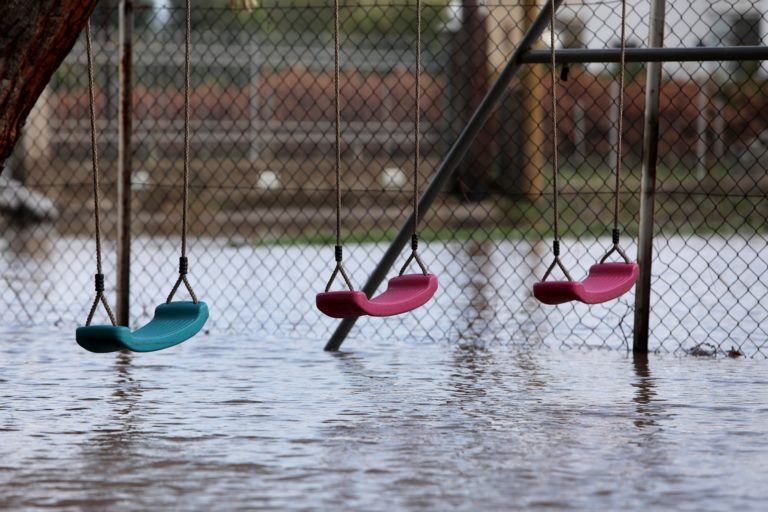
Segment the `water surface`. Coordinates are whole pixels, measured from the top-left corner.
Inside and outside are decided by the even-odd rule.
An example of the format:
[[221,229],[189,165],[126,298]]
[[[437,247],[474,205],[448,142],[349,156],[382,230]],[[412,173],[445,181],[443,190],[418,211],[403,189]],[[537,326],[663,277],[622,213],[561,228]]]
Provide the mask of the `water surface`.
[[[595,305],[571,303],[555,307],[542,305],[532,297],[532,286],[543,274],[551,259],[549,246],[542,241],[506,240],[428,242],[420,253],[432,272],[439,276],[440,289],[432,301],[410,314],[384,319],[362,318],[349,335],[354,344],[375,336],[406,342],[412,339],[446,342],[500,343],[520,347],[590,347],[627,349],[632,341],[635,296],[633,290],[613,302]],[[722,354],[733,346],[749,357],[764,359],[768,353],[768,278],[768,261],[760,252],[768,241],[762,234],[748,238],[735,234],[728,236],[657,237],[654,252],[650,328],[650,350],[682,354],[701,343]],[[217,337],[247,332],[259,339],[290,338],[296,341],[330,337],[338,322],[319,313],[314,304],[315,294],[323,289],[334,265],[332,247],[324,246],[233,244],[227,239],[195,239],[190,242],[191,280],[198,295],[206,301],[212,314],[206,327]],[[94,244],[90,238],[58,237],[26,230],[24,236],[10,236],[14,242],[6,245],[0,237],[0,327],[56,326],[70,332],[85,320],[93,298]],[[164,300],[177,276],[179,240],[135,237],[131,262],[131,326],[136,327],[150,319],[156,305]],[[610,239],[563,240],[569,249],[561,259],[574,276],[581,279],[609,246]],[[345,268],[359,288],[387,249],[386,243],[348,244],[345,250]],[[103,251],[108,300],[115,306],[115,245],[107,240]],[[95,322],[105,322],[107,317],[99,310]],[[627,243],[627,254],[636,254],[636,247]],[[395,269],[405,260],[404,253]]]
[[335,355],[321,352],[321,339],[290,340],[203,336],[161,353],[93,355],[78,349],[69,333],[27,329],[16,331],[5,329],[0,336],[0,509],[25,510],[258,510],[573,510],[763,510],[768,494],[768,403],[764,361],[653,356],[646,362],[620,352],[546,349],[526,350],[495,344],[486,345],[366,339]]

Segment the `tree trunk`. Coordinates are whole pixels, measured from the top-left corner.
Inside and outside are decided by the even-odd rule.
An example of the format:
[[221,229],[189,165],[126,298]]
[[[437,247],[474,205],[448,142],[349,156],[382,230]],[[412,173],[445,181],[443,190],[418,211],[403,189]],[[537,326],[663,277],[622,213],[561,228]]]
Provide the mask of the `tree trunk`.
[[55,71],[70,51],[96,5],[98,0],[1,0],[0,5],[0,174],[4,163],[11,153],[29,113]]

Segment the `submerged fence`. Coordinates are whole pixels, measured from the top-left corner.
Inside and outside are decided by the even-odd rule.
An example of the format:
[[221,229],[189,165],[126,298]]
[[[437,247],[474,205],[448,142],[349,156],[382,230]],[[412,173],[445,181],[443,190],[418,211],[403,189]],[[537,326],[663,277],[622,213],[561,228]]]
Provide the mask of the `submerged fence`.
[[[314,296],[332,271],[334,155],[331,10],[322,2],[299,2],[294,6],[266,2],[258,9],[195,8],[193,29],[191,278],[212,307],[211,332],[236,332],[244,327],[264,338],[296,337],[322,344],[336,324],[314,311]],[[766,356],[768,297],[765,218],[768,213],[768,91],[765,69],[761,62],[666,63],[660,102],[660,139],[650,348],[668,352],[739,353],[752,357]],[[529,292],[549,262],[552,224],[550,87],[545,66],[528,65],[522,71],[423,224],[423,257],[442,282],[439,296],[424,309],[403,317],[360,321],[351,335],[359,342],[368,337],[432,339],[478,343],[616,348],[630,344],[634,298],[631,294],[606,305],[541,306]],[[0,179],[3,200],[0,270],[0,323],[5,325],[58,324],[71,327],[83,319],[91,297],[93,252],[84,47],[79,43],[55,76],[29,120],[21,143]],[[360,287],[409,213],[414,129],[414,1],[346,4],[342,10],[343,221],[347,269]],[[183,95],[181,89],[183,11],[170,7],[136,7],[134,37],[131,312],[133,323],[145,320],[174,278],[180,214]],[[433,2],[424,12],[422,183],[426,183],[522,35],[527,22],[541,7],[515,1]],[[618,90],[615,65],[574,65],[559,86],[561,231],[567,267],[582,276],[609,244]],[[755,45],[764,43],[768,8],[765,1],[718,3],[667,2],[667,46]],[[98,102],[107,241],[116,241],[118,43],[116,10],[100,9],[95,18]],[[621,222],[629,255],[636,254],[645,82],[643,64],[629,64],[627,70]],[[612,48],[619,41],[617,1],[566,3],[558,12],[557,38],[564,47]],[[648,39],[647,2],[630,1],[629,42],[641,46]],[[107,273],[116,274],[113,244],[107,248]]]

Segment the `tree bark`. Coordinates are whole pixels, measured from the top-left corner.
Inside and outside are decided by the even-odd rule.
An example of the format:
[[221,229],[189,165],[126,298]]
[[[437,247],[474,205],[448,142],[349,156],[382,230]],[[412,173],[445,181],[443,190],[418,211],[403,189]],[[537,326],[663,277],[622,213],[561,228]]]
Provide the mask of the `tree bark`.
[[29,113],[55,71],[70,51],[96,5],[98,0],[1,0],[0,5],[0,174],[4,163],[11,153]]

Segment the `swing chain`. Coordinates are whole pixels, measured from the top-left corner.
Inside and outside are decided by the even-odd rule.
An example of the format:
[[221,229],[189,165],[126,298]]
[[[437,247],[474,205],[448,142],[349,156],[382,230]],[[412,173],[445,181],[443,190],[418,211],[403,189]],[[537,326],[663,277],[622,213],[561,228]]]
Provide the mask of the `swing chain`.
[[[542,282],[547,279],[557,265],[569,281],[573,280],[568,271],[560,260],[559,225],[559,208],[558,201],[559,197],[558,176],[559,167],[558,160],[558,113],[555,44],[556,5],[555,0],[551,0],[550,9],[550,77],[552,108],[552,128],[553,150],[552,168],[553,206],[553,229],[554,233],[553,248],[554,260],[547,269],[543,277]],[[566,81],[569,69],[567,65],[563,65],[560,79]]]
[[190,48],[191,44],[191,0],[186,0],[185,34],[184,47],[185,52],[184,57],[184,160],[183,185],[182,226],[181,255],[179,259],[179,275],[165,303],[170,303],[182,283],[184,284],[195,304],[199,302],[187,278],[189,264],[187,256],[187,228],[190,163],[190,92],[191,70]]
[[86,322],[86,326],[90,326],[99,303],[103,304],[108,315],[112,325],[116,326],[116,319],[104,295],[105,285],[104,273],[97,273],[95,276],[95,286],[96,296],[89,312]]
[[620,203],[620,186],[621,184],[620,175],[622,164],[623,134],[625,71],[626,31],[626,16],[627,4],[626,0],[622,0],[621,26],[620,49],[619,78],[619,91],[617,130],[617,142],[616,151],[614,197],[612,241],[612,248],[601,258],[600,263],[604,263],[610,255],[616,252],[622,257],[625,263],[630,263],[630,260],[620,245],[619,215]]
[[617,252],[623,259],[625,263],[630,263],[630,259],[621,247],[619,242],[620,242],[620,229],[612,229],[612,248],[601,258],[600,263],[604,263],[612,253]]
[[191,296],[193,303],[197,304],[199,301],[187,278],[187,275],[189,266],[188,259],[185,255],[179,258],[179,276],[174,285],[165,303],[171,303],[174,296],[180,287],[181,284],[183,283]]
[[559,267],[569,282],[570,281],[574,281],[568,271],[563,264],[560,259],[560,244],[559,240],[553,240],[553,248],[554,260],[549,266],[544,275],[541,281],[544,282],[549,276],[552,272],[556,266]]
[[336,265],[329,280],[326,285],[325,292],[329,292],[335,279],[340,274],[349,290],[354,292],[354,287],[342,264],[343,254],[341,235],[341,210],[342,206],[341,189],[341,117],[340,94],[340,11],[339,0],[334,0],[334,96],[335,118],[335,172],[336,218],[336,234],[335,257]]
[[343,254],[343,249],[341,245],[335,245],[335,257],[336,265],[332,274],[325,288],[325,292],[329,292],[332,285],[336,277],[340,274],[350,291],[354,291],[354,288],[349,277],[345,271],[342,264]]
[[182,275],[187,275],[189,266],[188,262],[188,258],[184,256],[185,257],[180,257],[179,266],[179,274]]
[[94,211],[96,254],[96,263],[97,271],[95,275],[95,287],[96,295],[89,312],[86,322],[86,326],[90,326],[99,303],[102,303],[113,326],[117,325],[116,320],[104,294],[105,286],[105,279],[102,270],[102,256],[100,222],[100,200],[99,171],[97,144],[95,104],[94,93],[94,73],[91,28],[89,19],[85,27],[88,83],[89,114],[90,128]]
[[420,152],[421,93],[421,84],[422,62],[421,54],[422,42],[422,0],[417,0],[416,5],[416,60],[415,83],[414,138],[414,164],[413,187],[412,199],[413,203],[413,232],[411,238],[411,253],[401,268],[399,274],[401,277],[403,275],[412,261],[416,261],[421,270],[424,275],[428,275],[428,271],[426,266],[421,259],[418,253],[418,242],[419,206],[418,202],[419,192]]
[[620,245],[619,213],[620,203],[620,173],[622,165],[623,131],[624,105],[625,71],[626,31],[626,14],[627,4],[626,0],[622,0],[621,26],[620,49],[619,78],[619,98],[618,107],[619,113],[617,121],[617,140],[615,170],[614,203],[613,214],[612,246],[610,250],[601,258],[600,263],[604,263],[610,255],[616,252],[622,257],[625,263],[631,263],[629,258]]
[[411,237],[411,247],[412,251],[408,258],[400,270],[399,275],[402,276],[405,272],[407,268],[412,261],[416,261],[421,270],[424,275],[428,275],[428,271],[426,266],[421,259],[418,253],[418,240],[419,242],[418,234],[413,233]]

